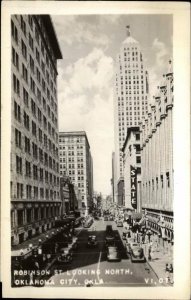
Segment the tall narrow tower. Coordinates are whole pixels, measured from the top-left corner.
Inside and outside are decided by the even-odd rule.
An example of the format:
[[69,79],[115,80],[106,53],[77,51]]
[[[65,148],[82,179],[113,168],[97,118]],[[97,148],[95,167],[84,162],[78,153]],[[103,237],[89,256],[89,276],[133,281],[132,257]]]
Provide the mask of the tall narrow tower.
[[131,35],[130,26],[126,26],[127,33],[127,37],[122,43],[118,54],[116,60],[115,72],[114,95],[114,106],[115,134],[115,157],[116,171],[117,173],[115,185],[116,187],[120,178],[123,178],[123,162],[121,149],[126,138],[127,128],[131,127],[138,126],[140,122],[146,113],[148,108],[148,74],[145,68],[143,58],[140,47],[139,42],[134,39]]

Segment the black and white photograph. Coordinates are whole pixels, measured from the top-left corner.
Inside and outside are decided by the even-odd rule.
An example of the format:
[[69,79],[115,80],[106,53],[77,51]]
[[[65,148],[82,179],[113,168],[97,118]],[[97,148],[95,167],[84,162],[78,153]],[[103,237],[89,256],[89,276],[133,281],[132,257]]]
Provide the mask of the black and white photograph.
[[[160,6],[149,9],[149,4],[145,3],[141,12],[138,1],[119,5],[108,1],[108,10],[101,4],[92,3],[91,9],[86,1],[79,2],[57,1],[38,1],[34,3],[14,1],[15,5],[10,9],[10,1],[5,1],[6,22],[2,25],[2,32],[9,22],[6,34],[8,54],[6,58],[8,62],[2,84],[6,83],[9,87],[4,93],[2,108],[3,121],[2,152],[4,178],[2,182],[5,203],[2,207],[2,246],[2,253],[8,249],[4,262],[2,257],[2,266],[9,266],[6,284],[12,292],[4,289],[4,293],[13,297],[28,297],[51,296],[53,291],[58,291],[57,297],[78,298],[127,299],[131,298],[144,299],[141,290],[148,291],[147,299],[189,299],[189,271],[185,261],[189,262],[189,245],[185,246],[189,238],[189,173],[184,167],[189,160],[188,141],[183,150],[180,146],[188,138],[189,118],[189,70],[185,71],[189,64],[189,47],[181,47],[187,43],[188,33],[184,35],[188,20],[189,5],[181,5],[176,8],[184,22],[177,22],[177,15],[168,2],[167,9],[163,11]],[[174,38],[178,29],[180,41]],[[179,272],[180,265],[185,266],[184,271]],[[182,164],[176,159],[182,157]],[[3,134],[9,125],[8,133]]]

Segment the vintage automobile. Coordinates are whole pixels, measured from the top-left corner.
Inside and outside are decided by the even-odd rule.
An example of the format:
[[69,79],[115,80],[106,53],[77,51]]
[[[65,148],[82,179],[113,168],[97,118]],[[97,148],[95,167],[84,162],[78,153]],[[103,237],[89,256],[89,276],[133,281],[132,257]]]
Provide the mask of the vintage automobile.
[[115,237],[112,235],[107,235],[105,238],[105,243],[106,247],[113,246],[115,246]]
[[93,223],[93,218],[92,217],[88,219],[87,219],[84,224],[84,228],[89,228]]
[[97,239],[95,235],[90,235],[88,238],[87,247],[94,247],[98,246],[98,244]]
[[131,257],[131,261],[133,262],[137,261],[144,262],[146,261],[144,254],[143,248],[141,247],[139,243],[131,243],[129,246],[129,253]]
[[123,232],[122,233],[122,239],[125,240],[126,240],[127,236],[127,232],[125,231]]
[[60,263],[71,263],[73,259],[73,256],[71,247],[69,247],[71,246],[60,249],[60,254],[57,259],[57,262]]
[[108,221],[108,216],[104,216],[104,221]]
[[119,253],[119,252],[116,246],[109,246],[107,250],[107,260],[110,261],[120,261],[121,259]]

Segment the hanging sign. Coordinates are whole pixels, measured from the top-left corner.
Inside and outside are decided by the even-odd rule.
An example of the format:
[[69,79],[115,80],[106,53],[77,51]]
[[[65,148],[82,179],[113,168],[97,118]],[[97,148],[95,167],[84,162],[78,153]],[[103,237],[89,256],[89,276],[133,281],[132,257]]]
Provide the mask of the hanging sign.
[[130,167],[130,171],[131,187],[131,204],[134,209],[137,209],[137,171],[135,167],[131,166]]

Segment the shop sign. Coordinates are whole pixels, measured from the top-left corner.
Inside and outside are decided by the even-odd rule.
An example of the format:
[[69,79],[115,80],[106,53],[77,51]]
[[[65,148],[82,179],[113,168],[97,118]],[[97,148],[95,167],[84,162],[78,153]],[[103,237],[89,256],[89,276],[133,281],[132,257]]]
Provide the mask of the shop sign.
[[130,167],[130,172],[131,188],[131,204],[134,209],[137,209],[137,171],[135,167],[131,166]]

